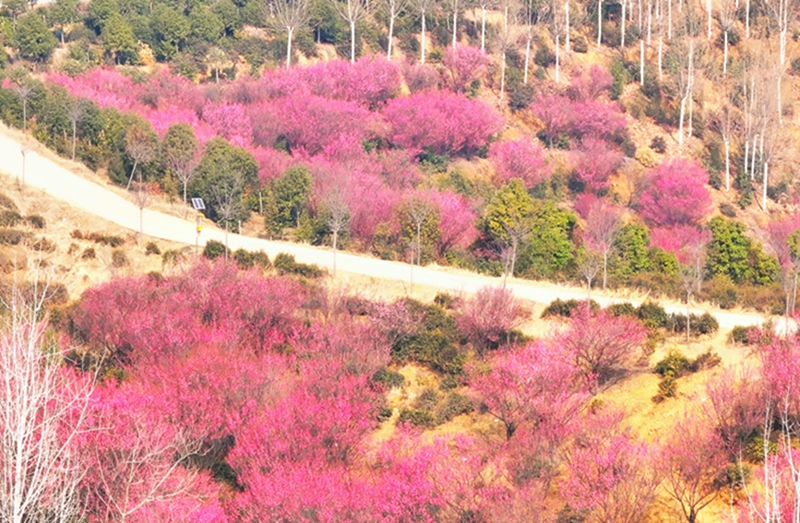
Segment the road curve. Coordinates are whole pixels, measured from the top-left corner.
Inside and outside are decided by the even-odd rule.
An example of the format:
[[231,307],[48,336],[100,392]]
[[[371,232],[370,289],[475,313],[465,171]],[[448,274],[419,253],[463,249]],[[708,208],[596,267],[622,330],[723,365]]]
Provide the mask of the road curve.
[[[139,209],[131,202],[108,188],[76,174],[44,154],[29,150],[25,156],[25,184],[40,188],[50,195],[84,211],[134,231],[139,231]],[[472,293],[488,285],[501,285],[501,279],[449,268],[413,267],[413,283],[453,292]],[[229,233],[228,241],[231,249],[263,250],[272,257],[281,252],[293,254],[299,262],[314,264],[328,268],[332,267],[333,257],[330,249],[285,242],[271,241]],[[409,281],[411,274],[410,266],[404,263],[381,260],[362,255],[339,252],[336,257],[337,270],[388,280]],[[145,208],[143,216],[144,234],[157,238],[191,245],[195,244],[195,223]],[[513,279],[507,284],[518,298],[547,304],[555,299],[585,299],[586,291],[550,284]],[[20,141],[13,131],[0,124],[0,171],[21,179],[23,166]],[[700,313],[707,311],[715,315],[722,328],[730,328],[737,325],[758,325],[766,318],[756,313],[735,313],[707,307],[695,307],[692,312]],[[225,242],[224,231],[208,226],[201,233],[200,245],[211,239]],[[592,297],[603,306],[616,302],[634,300],[611,298],[594,293]],[[685,307],[667,303],[664,308],[669,312],[685,312]]]

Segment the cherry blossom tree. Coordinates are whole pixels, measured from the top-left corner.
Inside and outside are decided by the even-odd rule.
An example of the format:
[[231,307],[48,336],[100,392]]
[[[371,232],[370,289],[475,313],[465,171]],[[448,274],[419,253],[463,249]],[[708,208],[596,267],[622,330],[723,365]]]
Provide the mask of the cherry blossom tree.
[[445,80],[449,88],[455,92],[465,92],[475,79],[479,79],[485,75],[488,62],[488,56],[482,51],[476,48],[468,46],[455,46],[446,48],[443,64],[445,68]]
[[491,144],[489,150],[489,159],[495,170],[493,180],[497,186],[504,186],[513,178],[518,178],[522,180],[526,188],[530,189],[547,179],[550,173],[550,169],[545,160],[543,150],[529,139],[522,137],[516,140],[498,141]]
[[464,333],[481,355],[485,354],[489,349],[497,348],[503,343],[508,344],[510,333],[519,327],[529,318],[529,313],[514,297],[510,290],[503,288],[484,287],[478,291],[474,298],[464,301],[460,309],[457,321],[460,330]]
[[577,160],[574,167],[578,180],[591,192],[598,193],[607,189],[609,185],[608,178],[621,165],[622,155],[609,147],[605,141],[594,138],[586,138],[580,143],[577,153]]
[[564,353],[581,372],[588,383],[592,384],[596,380],[601,384],[609,380],[614,374],[636,360],[636,352],[646,338],[646,329],[638,320],[623,316],[615,316],[605,311],[592,312],[588,304],[582,304],[573,310],[570,320],[566,328],[554,336],[554,344],[563,347]]
[[707,216],[710,211],[712,203],[708,191],[705,186],[708,180],[708,174],[695,162],[682,159],[675,159],[661,164],[653,171],[649,186],[645,189],[639,201],[640,213],[647,221],[660,226],[668,226],[698,224]]

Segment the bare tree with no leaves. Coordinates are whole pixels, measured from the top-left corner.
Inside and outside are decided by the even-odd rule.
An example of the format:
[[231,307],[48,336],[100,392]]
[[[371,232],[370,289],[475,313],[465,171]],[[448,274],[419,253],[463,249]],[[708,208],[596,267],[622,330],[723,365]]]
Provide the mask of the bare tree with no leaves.
[[266,0],[269,14],[270,12],[269,21],[275,26],[285,31],[287,35],[286,64],[287,69],[291,66],[292,43],[295,32],[307,24],[309,19],[309,15],[308,0]]
[[587,282],[587,303],[591,303],[591,295],[592,283],[594,279],[603,266],[603,260],[596,252],[590,249],[585,249],[579,254],[578,261],[578,268],[581,274]]
[[689,341],[690,337],[690,308],[692,296],[699,290],[705,277],[706,250],[708,238],[704,236],[700,236],[691,240],[683,248],[682,259],[679,263],[679,271],[682,285],[686,294],[686,340]]
[[129,129],[125,137],[125,148],[128,155],[133,161],[131,173],[126,189],[130,189],[131,184],[134,178],[137,166],[150,161],[154,158],[157,150],[157,139],[138,125],[134,124]]
[[[414,247],[416,251],[417,265],[421,265],[421,229],[424,222],[433,211],[431,204],[423,198],[418,197],[414,197],[409,200],[406,211],[415,228],[415,243]],[[413,266],[413,257],[412,264]]]
[[394,25],[395,21],[401,12],[408,6],[409,0],[381,0],[381,4],[389,20],[387,51],[387,59],[391,61],[392,55]]
[[244,182],[241,173],[225,171],[229,174],[217,177],[215,181],[210,185],[210,189],[214,202],[214,206],[217,214],[224,220],[225,228],[225,259],[228,260],[228,236],[230,223],[241,213],[243,207],[242,194],[244,187]]
[[72,134],[71,157],[74,162],[76,153],[77,126],[85,111],[87,103],[86,99],[74,99],[69,105],[67,109],[67,115],[72,127]]
[[587,241],[589,249],[597,252],[602,259],[603,281],[603,290],[606,291],[607,281],[607,272],[608,258],[613,249],[614,243],[622,223],[621,222],[619,211],[613,207],[600,201],[599,201],[590,209],[587,219]]
[[12,90],[17,93],[21,100],[23,105],[23,132],[27,132],[27,105],[33,90],[32,86],[26,82],[21,82],[13,85]]
[[335,189],[324,199],[325,222],[332,236],[333,264],[333,276],[336,276],[336,258],[339,236],[347,227],[350,219],[350,210],[341,191]]
[[0,461],[0,521],[11,523],[38,521],[65,523],[81,520],[82,512],[78,488],[86,470],[75,450],[76,439],[87,429],[87,411],[95,380],[91,377],[75,376],[62,367],[65,353],[59,346],[46,344],[41,318],[45,315],[44,305],[50,291],[48,287],[34,284],[32,291],[24,294],[15,287],[7,301],[0,300],[0,308],[6,309],[0,334]]
[[335,9],[348,23],[350,27],[351,37],[351,46],[350,59],[351,63],[355,63],[355,39],[356,23],[368,13],[370,5],[370,0],[332,0],[332,4]]
[[426,49],[426,17],[434,8],[437,0],[413,0],[414,5],[419,13],[421,20],[421,34],[420,57],[420,63],[425,65]]

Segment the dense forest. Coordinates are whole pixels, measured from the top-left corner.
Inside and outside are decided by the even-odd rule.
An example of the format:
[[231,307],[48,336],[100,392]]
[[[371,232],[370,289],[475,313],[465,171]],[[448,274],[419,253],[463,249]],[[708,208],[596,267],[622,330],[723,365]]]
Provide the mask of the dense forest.
[[[788,0],[628,1],[290,0],[208,1],[60,0],[42,5],[10,0],[0,6],[0,119],[69,160],[81,163],[126,190],[141,210],[156,201],[173,202],[188,216],[187,198],[202,197],[218,227],[420,264],[437,263],[506,278],[545,280],[613,291],[636,289],[661,297],[793,317],[800,264],[800,213],[796,213],[795,75],[800,75],[798,6]],[[712,314],[667,314],[659,303],[552,302],[539,319],[504,286],[485,288],[472,297],[439,293],[431,303],[413,299],[371,298],[340,288],[319,268],[210,241],[196,264],[177,249],[161,251],[154,241],[127,248],[122,238],[74,229],[68,250],[76,263],[87,263],[108,245],[114,268],[128,265],[125,248],[162,256],[163,271],[114,277],[72,301],[59,281],[17,280],[20,269],[0,250],[2,300],[0,346],[0,522],[499,522],[796,521],[800,510],[796,441],[800,388],[800,336],[771,326],[733,329],[727,344]],[[0,249],[24,247],[42,270],[59,247],[45,238],[52,225],[26,207],[20,187],[0,196]],[[648,414],[663,419],[658,430],[640,432],[625,396],[649,377]],[[723,347],[743,354],[734,365],[720,355]],[[532,334],[531,322],[548,326]]]

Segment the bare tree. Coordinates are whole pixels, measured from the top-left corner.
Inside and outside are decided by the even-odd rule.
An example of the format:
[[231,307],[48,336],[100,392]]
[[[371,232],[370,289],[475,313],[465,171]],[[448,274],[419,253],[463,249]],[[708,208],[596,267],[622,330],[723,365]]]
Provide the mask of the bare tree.
[[408,6],[409,0],[381,0],[381,5],[388,16],[389,22],[387,52],[387,59],[391,61],[392,55],[394,24],[396,19],[403,10]]
[[486,48],[485,47],[486,21],[486,13],[488,9],[494,8],[496,4],[496,0],[476,0],[477,5],[481,10],[481,50],[485,52]]
[[723,74],[727,75],[728,54],[729,46],[729,33],[734,27],[736,20],[736,4],[739,3],[735,0],[723,0],[719,14],[719,22],[723,35]]
[[270,20],[273,24],[281,29],[286,31],[287,37],[286,60],[286,67],[289,68],[291,64],[292,43],[295,32],[307,24],[309,19],[308,0],[266,0],[266,5],[271,16]]
[[448,6],[452,14],[453,29],[452,38],[452,48],[455,49],[457,41],[457,27],[458,15],[459,11],[463,6],[464,0],[448,0]]
[[351,35],[351,48],[350,59],[351,63],[355,63],[355,37],[356,23],[367,14],[370,6],[370,0],[332,0],[332,4],[337,12],[349,23]]
[[27,155],[31,150],[29,146],[26,141],[23,141],[20,147],[20,150],[22,162],[20,185],[21,188],[24,188],[25,184],[26,170],[26,163]]
[[67,109],[67,115],[71,125],[72,129],[71,156],[71,160],[75,161],[76,151],[77,129],[78,123],[85,113],[87,102],[85,99],[74,99],[69,105]]
[[708,238],[704,236],[700,236],[692,239],[684,246],[682,254],[682,261],[679,262],[679,270],[682,285],[686,294],[686,338],[688,343],[690,336],[690,308],[692,296],[699,290],[705,276],[706,249]]
[[180,180],[183,186],[184,218],[186,214],[187,193],[188,183],[193,179],[196,173],[195,168],[198,162],[197,142],[191,127],[186,124],[179,124],[170,128],[166,134],[162,143],[164,166]]
[[507,276],[513,277],[515,273],[515,269],[516,261],[518,257],[519,247],[532,233],[530,216],[524,216],[519,219],[512,217],[512,221],[509,224],[503,223],[503,227],[505,232],[508,237],[506,246],[505,244],[501,251],[501,257],[504,262],[504,273],[503,286],[505,287]]
[[131,173],[126,189],[130,189],[131,184],[134,178],[137,166],[150,161],[154,158],[158,147],[157,138],[149,132],[138,125],[134,123],[128,130],[125,137],[125,148],[128,155],[133,161]]
[[141,172],[140,172],[139,179],[135,186],[134,197],[134,201],[139,211],[140,224],[139,239],[141,241],[143,237],[143,211],[149,202],[149,193],[147,185],[142,179]]
[[521,8],[521,15],[524,19],[526,45],[524,71],[523,81],[524,85],[528,83],[528,78],[530,57],[531,45],[534,35],[534,31],[535,25],[538,20],[541,0],[523,0]]
[[413,4],[419,13],[421,18],[420,64],[424,64],[426,56],[426,15],[432,11],[436,4],[437,0],[413,0]]
[[[426,199],[419,197],[412,197],[409,201],[407,205],[406,211],[414,226],[415,230],[415,244],[414,246],[416,251],[417,265],[421,265],[421,231],[422,225],[428,217],[432,214],[433,210],[432,206]],[[412,264],[413,266],[413,257]]]
[[230,223],[241,213],[243,206],[242,195],[244,188],[244,182],[242,174],[235,171],[231,172],[230,169],[226,169],[225,174],[218,176],[210,186],[210,190],[214,203],[214,208],[219,217],[224,220],[225,230],[225,259],[228,260],[228,236]]
[[503,11],[503,25],[498,35],[498,42],[501,48],[501,75],[500,98],[502,101],[505,90],[506,65],[507,59],[507,52],[511,43],[511,31],[512,25],[516,22],[517,12],[517,5],[515,0],[500,0],[500,6]]
[[62,366],[66,352],[59,346],[46,342],[42,318],[46,316],[45,303],[50,293],[49,286],[33,283],[32,292],[23,293],[17,288],[12,289],[10,296],[0,299],[3,323],[0,335],[0,460],[0,521],[11,523],[38,521],[65,523],[82,520],[82,511],[78,489],[85,472],[83,461],[76,451],[76,441],[87,428],[87,411],[95,380],[90,377],[78,376]]
[[592,282],[600,270],[604,266],[601,258],[597,253],[590,249],[585,249],[580,252],[578,259],[578,270],[587,282],[587,303],[591,303],[591,296]]
[[206,60],[213,70],[215,75],[215,83],[219,85],[219,73],[221,69],[230,66],[231,61],[227,53],[217,46],[213,46],[208,51],[205,57]]
[[31,84],[27,82],[20,82],[13,84],[12,89],[20,98],[22,102],[23,106],[23,131],[26,132],[27,130],[27,106],[31,95],[33,91],[33,88]]
[[333,276],[336,276],[336,257],[339,235],[347,228],[350,218],[350,211],[346,201],[342,192],[338,190],[334,190],[323,200],[324,208],[325,222],[332,236],[333,264]]
[[614,247],[614,243],[622,223],[618,210],[611,206],[599,201],[592,206],[587,217],[587,242],[590,249],[598,252],[602,258],[603,280],[603,289],[605,292],[607,285],[607,272],[608,258]]

